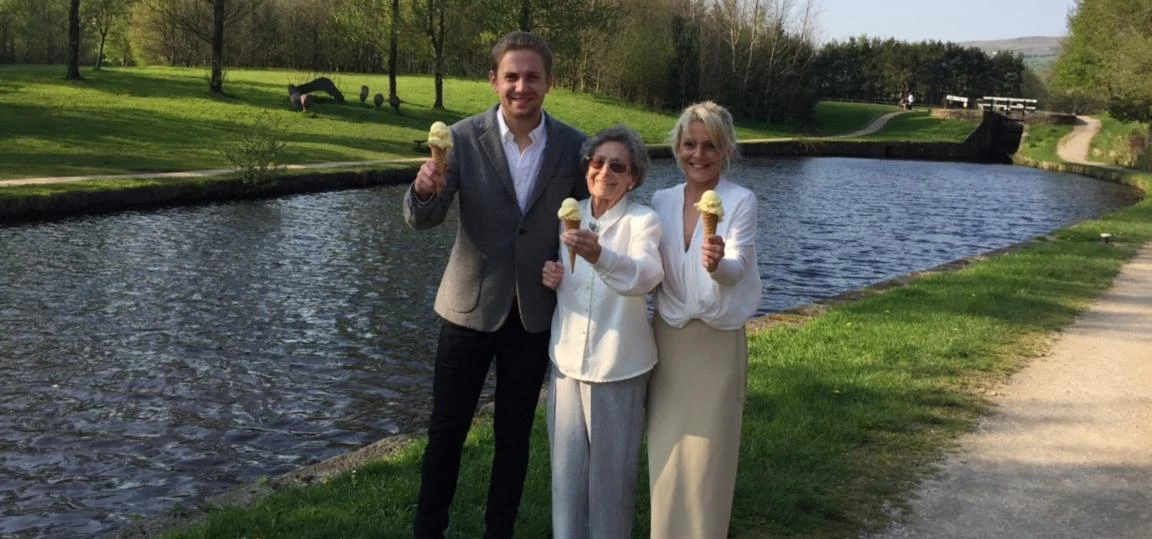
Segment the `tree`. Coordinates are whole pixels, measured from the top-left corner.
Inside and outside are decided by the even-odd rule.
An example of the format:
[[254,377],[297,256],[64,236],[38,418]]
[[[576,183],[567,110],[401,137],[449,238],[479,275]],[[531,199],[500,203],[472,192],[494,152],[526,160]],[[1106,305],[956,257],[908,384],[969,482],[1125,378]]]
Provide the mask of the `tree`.
[[[162,21],[169,22],[181,30],[197,37],[211,46],[211,73],[209,88],[211,95],[223,95],[223,76],[225,31],[228,26],[253,12],[262,4],[263,0],[203,0],[191,4],[177,0],[145,0],[150,8],[160,14]],[[210,21],[210,29],[205,28],[205,20]],[[210,13],[205,13],[206,8]]]
[[396,81],[397,63],[400,17],[399,0],[392,0],[390,24],[390,35],[388,67],[389,79],[389,103],[394,112],[399,112],[400,100],[397,94],[397,85]]
[[79,70],[80,38],[81,34],[80,19],[80,0],[70,0],[69,19],[69,29],[68,54],[66,80],[82,80]]
[[133,0],[88,0],[85,4],[85,20],[88,20],[99,36],[99,41],[95,65],[93,69],[97,71],[101,69],[104,61],[106,41],[114,25],[127,14]]
[[1152,71],[1152,28],[1152,4],[1146,0],[1079,0],[1075,10],[1069,17],[1069,34],[1063,43],[1063,49],[1053,68],[1053,86],[1065,94],[1084,93],[1101,95],[1110,114],[1121,120],[1152,124],[1152,86],[1149,82]]
[[446,8],[444,0],[427,0],[425,18],[425,30],[430,39],[434,56],[434,84],[435,98],[433,106],[433,110],[443,110],[444,43],[445,37],[445,14]]

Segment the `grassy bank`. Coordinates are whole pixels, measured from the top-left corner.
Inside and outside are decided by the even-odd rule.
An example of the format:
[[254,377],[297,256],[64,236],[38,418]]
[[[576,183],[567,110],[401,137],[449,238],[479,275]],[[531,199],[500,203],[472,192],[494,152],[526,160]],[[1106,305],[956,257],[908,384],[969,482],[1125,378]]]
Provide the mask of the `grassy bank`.
[[875,119],[887,113],[898,111],[900,107],[878,104],[825,101],[817,104],[813,112],[813,125],[812,134],[819,136],[831,136],[848,133],[865,127]]
[[[856,537],[863,531],[884,528],[894,508],[903,508],[917,484],[953,442],[987,410],[986,391],[1045,349],[1052,334],[1072,321],[1110,283],[1121,267],[1152,234],[1152,197],[1134,206],[1054,233],[1010,253],[974,262],[963,269],[925,276],[881,294],[831,308],[815,318],[781,317],[801,324],[772,326],[750,333],[750,363],[740,470],[731,529],[735,537]],[[419,441],[393,457],[369,464],[317,486],[284,489],[248,507],[214,510],[203,523],[172,533],[169,537],[407,537],[419,475]],[[469,438],[450,536],[475,537],[482,533],[484,499],[492,439],[491,422],[481,417]],[[538,416],[532,461],[519,530],[524,538],[549,535],[549,481],[543,419]],[[647,491],[641,477],[636,537],[647,537]],[[1152,176],[1132,175],[1131,182],[1152,189]],[[1105,230],[1119,240],[1107,246],[1097,238]],[[1035,140],[1050,140],[1052,132]]]
[[[127,68],[88,73],[84,81],[63,81],[61,66],[0,66],[0,106],[5,110],[3,142],[0,148],[0,179],[28,177],[199,170],[228,167],[219,150],[235,143],[259,116],[278,122],[288,146],[287,163],[305,163],[410,158],[425,153],[413,149],[413,140],[425,138],[427,126],[438,119],[449,123],[490,108],[497,99],[486,81],[449,79],[444,82],[445,111],[433,111],[432,78],[419,76],[398,77],[398,93],[404,101],[400,114],[359,104],[359,86],[386,93],[387,79],[385,75],[337,74],[329,76],[346,97],[347,105],[337,105],[322,92],[315,93],[320,103],[304,114],[289,110],[286,85],[304,83],[317,75],[285,70],[228,70],[225,87],[229,97],[213,97],[207,94],[206,72],[201,69],[173,68]],[[589,134],[620,121],[637,130],[649,144],[661,144],[676,118],[676,111],[644,111],[617,100],[556,89],[548,96],[548,111]],[[864,127],[874,118],[897,107],[862,103],[820,102],[814,110],[812,124],[803,127],[747,122],[738,123],[738,136],[744,140],[787,137],[842,134]]]
[[[84,82],[63,81],[60,66],[0,66],[0,106],[5,111],[3,141],[0,150],[0,178],[193,170],[227,167],[219,149],[233,143],[262,114],[280,122],[289,150],[288,163],[299,163],[407,158],[423,154],[413,150],[413,140],[426,138],[427,126],[438,119],[450,123],[493,106],[497,98],[486,81],[449,79],[444,84],[445,111],[433,110],[432,78],[408,75],[398,78],[398,93],[404,101],[400,115],[359,105],[359,86],[387,93],[386,75],[339,74],[330,76],[348,100],[346,105],[336,105],[323,93],[317,93],[319,104],[306,114],[289,110],[286,85],[305,82],[314,76],[295,71],[229,70],[225,86],[229,97],[209,97],[203,69],[157,68],[108,69],[87,74]],[[621,121],[640,132],[648,143],[660,143],[675,121],[675,113],[640,110],[615,100],[554,89],[548,99],[548,111],[588,133]],[[767,138],[798,134],[797,128],[758,124],[740,124],[740,138]]]
[[[1149,135],[1147,127],[1135,122],[1125,122],[1114,118],[1106,114],[1102,114],[1096,117],[1101,121],[1101,130],[1092,140],[1089,151],[1089,159],[1115,165],[1140,168],[1145,167],[1148,160],[1147,155],[1141,162],[1133,155],[1132,140],[1133,136],[1146,141]],[[1137,151],[1148,151],[1152,146],[1146,146]]]
[[972,131],[979,125],[979,121],[936,118],[930,116],[930,110],[917,110],[896,117],[889,121],[882,130],[872,135],[860,137],[861,140],[895,140],[915,142],[963,142]]
[[1028,127],[1024,136],[1017,154],[1025,156],[1035,160],[1056,163],[1063,162],[1056,150],[1061,139],[1073,131],[1073,125],[1033,125]]

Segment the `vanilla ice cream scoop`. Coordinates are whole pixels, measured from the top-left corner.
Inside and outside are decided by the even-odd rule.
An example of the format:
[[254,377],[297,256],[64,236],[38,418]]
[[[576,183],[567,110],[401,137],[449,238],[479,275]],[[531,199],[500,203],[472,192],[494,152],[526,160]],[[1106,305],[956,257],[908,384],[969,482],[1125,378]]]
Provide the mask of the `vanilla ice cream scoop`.
[[721,219],[725,213],[719,196],[713,190],[707,190],[702,195],[699,201],[695,205],[696,209],[702,213],[706,213],[715,215]]
[[451,131],[448,125],[440,121],[436,121],[430,126],[427,142],[430,147],[436,147],[445,149],[453,147]]
[[577,200],[573,198],[566,198],[562,203],[557,215],[561,220],[568,221],[575,221],[579,222],[581,220],[581,216],[579,204]]

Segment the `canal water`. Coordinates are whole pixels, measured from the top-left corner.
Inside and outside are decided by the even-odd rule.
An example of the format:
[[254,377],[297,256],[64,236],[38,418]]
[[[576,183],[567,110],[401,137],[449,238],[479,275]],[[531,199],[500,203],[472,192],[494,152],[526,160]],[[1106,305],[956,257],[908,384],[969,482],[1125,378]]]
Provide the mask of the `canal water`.
[[[427,412],[436,319],[430,308],[453,235],[455,218],[436,230],[415,232],[401,222],[401,186],[274,199],[116,214],[0,228],[0,526],[0,536],[88,536],[111,532],[136,518],[159,514],[177,504],[337,455],[390,434],[419,431]],[[730,176],[759,194],[760,267],[764,285],[761,313],[803,304],[907,273],[1013,244],[1136,202],[1138,195],[1119,185],[1013,166],[821,158],[743,160]],[[679,181],[674,162],[659,161],[636,197],[646,203],[654,190]]]

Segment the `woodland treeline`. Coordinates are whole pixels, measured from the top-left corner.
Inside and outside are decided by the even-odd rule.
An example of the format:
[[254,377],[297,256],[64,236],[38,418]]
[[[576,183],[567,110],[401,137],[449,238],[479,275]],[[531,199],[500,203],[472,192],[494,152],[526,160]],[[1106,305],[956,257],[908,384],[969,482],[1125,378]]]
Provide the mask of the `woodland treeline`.
[[[910,43],[864,37],[819,45],[816,11],[813,0],[0,0],[0,63],[69,64],[69,23],[76,12],[75,64],[86,66],[115,65],[214,66],[212,91],[225,91],[223,77],[214,73],[227,67],[278,67],[316,73],[377,72],[437,75],[435,90],[439,94],[441,77],[485,77],[489,68],[488,49],[497,37],[514,28],[534,31],[547,39],[556,53],[555,84],[574,90],[619,98],[645,107],[673,109],[703,98],[719,100],[743,118],[784,122],[804,122],[818,99],[835,98],[895,103],[903,94],[914,92],[919,103],[942,103],[944,94],[1036,96],[1045,90],[1017,54],[988,54],[976,48],[938,42]],[[389,61],[393,39],[396,44],[395,60]]]

